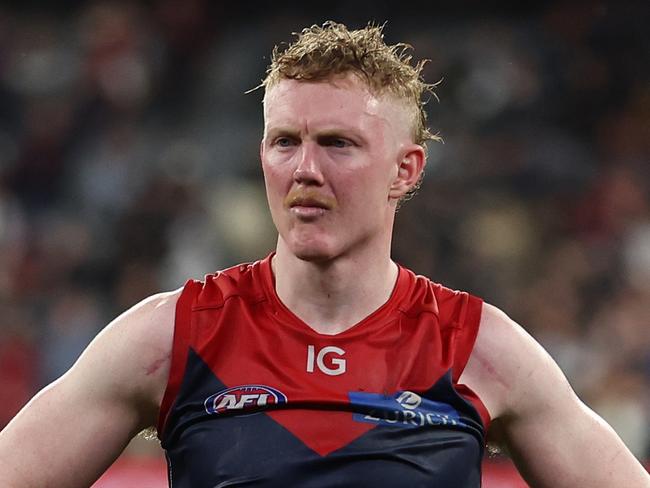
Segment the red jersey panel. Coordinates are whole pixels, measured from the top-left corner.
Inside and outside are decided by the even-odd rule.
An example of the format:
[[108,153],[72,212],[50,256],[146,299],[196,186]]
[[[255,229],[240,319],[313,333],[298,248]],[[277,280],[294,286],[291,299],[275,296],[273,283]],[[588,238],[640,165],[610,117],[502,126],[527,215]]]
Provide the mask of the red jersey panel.
[[380,308],[353,327],[337,335],[318,334],[286,308],[276,295],[269,257],[261,261],[232,268],[206,277],[204,282],[189,281],[178,301],[170,379],[161,407],[158,430],[170,467],[171,486],[276,486],[432,486],[480,486],[480,468],[485,432],[489,419],[486,408],[471,390],[457,383],[472,350],[480,319],[482,301],[468,294],[447,289],[401,267],[391,298]]

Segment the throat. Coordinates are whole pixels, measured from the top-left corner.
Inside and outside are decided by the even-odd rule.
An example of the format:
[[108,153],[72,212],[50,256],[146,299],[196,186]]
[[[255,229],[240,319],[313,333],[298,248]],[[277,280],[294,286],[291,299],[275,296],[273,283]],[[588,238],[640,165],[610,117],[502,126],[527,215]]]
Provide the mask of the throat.
[[389,258],[383,267],[372,268],[361,271],[349,263],[341,263],[336,267],[324,267],[305,262],[294,268],[287,266],[275,256],[273,263],[276,293],[281,302],[295,315],[316,332],[326,335],[335,335],[346,331],[362,321],[383,306],[390,298],[397,282],[398,268]]

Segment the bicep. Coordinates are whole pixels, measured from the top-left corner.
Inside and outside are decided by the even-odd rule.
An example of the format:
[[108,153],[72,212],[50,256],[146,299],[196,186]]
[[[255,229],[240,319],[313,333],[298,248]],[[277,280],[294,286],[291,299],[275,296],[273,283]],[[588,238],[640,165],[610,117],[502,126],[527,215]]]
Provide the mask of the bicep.
[[80,487],[91,485],[122,451],[132,436],[137,433],[139,421],[137,409],[125,402],[98,395],[76,378],[75,373],[71,371],[36,395],[0,435],[0,464],[4,473],[0,477],[7,476],[6,484],[12,482],[21,487],[52,486]]
[[69,371],[34,397],[0,434],[0,485],[5,486],[56,486],[77,487],[90,486],[122,451],[134,435],[155,422],[158,403],[166,384],[169,356],[173,333],[173,319],[176,294],[163,294],[141,303],[117,319],[96,337]]
[[602,487],[620,486],[644,488],[650,487],[650,479],[612,428],[574,395],[554,399],[527,414],[513,414],[502,419],[502,431],[503,439],[516,465],[530,484],[535,487],[570,487],[579,486]]
[[461,380],[466,382],[484,401],[519,470],[533,487],[570,487],[577,486],[604,487],[615,486],[648,487],[650,482],[646,472],[611,428],[576,396],[561,370],[546,351],[519,326],[498,309],[485,304],[475,348]]

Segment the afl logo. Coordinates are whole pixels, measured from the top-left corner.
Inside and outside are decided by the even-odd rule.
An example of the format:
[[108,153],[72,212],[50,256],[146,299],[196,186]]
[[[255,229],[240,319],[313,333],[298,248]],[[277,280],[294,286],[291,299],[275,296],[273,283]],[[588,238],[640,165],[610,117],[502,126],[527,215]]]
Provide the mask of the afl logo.
[[278,390],[264,385],[243,385],[226,389],[212,395],[206,399],[204,403],[205,409],[208,414],[220,414],[236,410],[244,410],[264,408],[270,405],[277,405],[286,403],[287,399],[286,395]]

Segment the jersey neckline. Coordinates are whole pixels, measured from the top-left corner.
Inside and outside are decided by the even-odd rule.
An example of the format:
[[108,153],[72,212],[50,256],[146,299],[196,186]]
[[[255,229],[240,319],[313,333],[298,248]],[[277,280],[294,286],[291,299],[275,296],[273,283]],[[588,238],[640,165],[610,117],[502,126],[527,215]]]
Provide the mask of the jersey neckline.
[[410,275],[407,270],[398,264],[398,275],[392,291],[387,301],[360,321],[354,324],[345,330],[335,334],[326,334],[318,332],[289,309],[278,296],[275,287],[275,277],[271,265],[271,261],[275,253],[271,253],[259,263],[261,273],[263,290],[273,310],[273,315],[278,321],[299,331],[314,336],[333,340],[338,339],[349,339],[382,327],[392,322],[390,316],[399,310],[399,304],[409,288],[410,280]]

